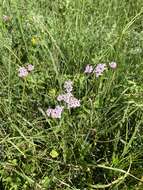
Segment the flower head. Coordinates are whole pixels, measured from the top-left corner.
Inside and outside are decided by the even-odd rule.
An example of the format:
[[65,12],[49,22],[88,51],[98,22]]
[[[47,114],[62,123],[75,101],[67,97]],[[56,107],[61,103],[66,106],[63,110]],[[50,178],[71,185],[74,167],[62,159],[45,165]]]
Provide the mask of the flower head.
[[61,115],[63,111],[63,107],[59,106],[56,106],[54,110],[52,111],[51,116],[53,118],[61,118]]
[[59,101],[63,101],[64,99],[64,94],[60,94],[62,95],[58,95],[57,100]]
[[49,108],[48,108],[46,112],[47,116],[50,117],[53,109]]
[[62,94],[57,97],[58,102],[59,101],[63,101],[67,104],[68,108],[75,108],[80,107],[80,100],[78,100],[78,99],[74,97],[72,93],[65,93],[67,94]]
[[61,115],[63,111],[63,107],[59,106],[56,106],[55,109],[50,109],[52,108],[47,109],[46,113],[48,117],[55,118],[61,118]]
[[27,77],[28,76],[28,72],[26,68],[25,67],[21,67],[19,68],[19,72],[18,76],[22,78]]
[[89,74],[93,72],[93,66],[88,64],[85,69],[84,73],[89,73]]
[[109,63],[110,68],[115,69],[116,69],[117,65],[117,63],[116,62],[113,62]]
[[57,98],[58,101],[64,101],[67,105],[68,108],[73,108],[80,107],[80,100],[77,99],[77,97],[76,99],[72,93],[73,88],[72,84],[73,84],[71,80],[69,80],[65,82],[64,85],[64,86],[66,93],[62,94],[60,94]]
[[31,64],[30,63],[27,67],[27,70],[30,72],[34,70],[34,66]]
[[97,77],[101,76],[106,69],[106,64],[98,64],[93,72],[96,74],[96,78]]
[[69,93],[62,94],[57,97],[57,100],[60,101],[64,101],[66,103],[70,102],[69,101],[69,99],[72,95],[73,97],[72,93],[69,92]]
[[80,100],[79,100],[76,98],[72,96],[69,98],[68,104],[68,108],[75,108],[80,107]]
[[65,103],[69,104],[67,103],[69,103],[69,99],[73,96],[72,93],[67,93],[65,94],[64,95],[64,99],[63,99]]
[[66,92],[68,93],[72,92],[73,88],[73,82],[70,80],[66,81],[65,80],[64,87]]

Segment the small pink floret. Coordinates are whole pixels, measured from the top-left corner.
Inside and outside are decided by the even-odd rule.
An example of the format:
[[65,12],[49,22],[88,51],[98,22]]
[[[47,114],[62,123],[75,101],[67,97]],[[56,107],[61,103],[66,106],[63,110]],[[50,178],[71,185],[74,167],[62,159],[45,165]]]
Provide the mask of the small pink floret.
[[94,70],[93,72],[95,73],[97,78],[103,74],[103,73],[106,69],[106,64],[98,64]]
[[73,88],[73,82],[70,80],[66,81],[65,80],[64,87],[66,92],[68,93],[72,92]]
[[53,119],[59,118],[60,119],[63,111],[63,107],[59,106],[56,106],[55,109],[50,109],[52,108],[47,109],[46,113],[48,117],[55,118]]
[[64,95],[62,94],[60,95],[58,95],[57,100],[59,101],[63,101],[64,99]]
[[31,64],[30,63],[27,67],[27,70],[30,72],[34,70],[34,66]]
[[70,97],[68,104],[68,108],[75,108],[80,107],[80,100],[79,100],[76,98],[72,96],[73,97]]
[[117,65],[117,63],[116,62],[113,62],[109,63],[110,68],[115,69],[116,69]]
[[85,69],[84,73],[88,73],[89,74],[93,72],[93,66],[88,64]]
[[51,114],[53,109],[49,108],[50,109],[47,109],[46,113],[49,118]]
[[25,67],[21,67],[19,68],[19,72],[18,76],[22,78],[27,77],[28,73],[27,69]]

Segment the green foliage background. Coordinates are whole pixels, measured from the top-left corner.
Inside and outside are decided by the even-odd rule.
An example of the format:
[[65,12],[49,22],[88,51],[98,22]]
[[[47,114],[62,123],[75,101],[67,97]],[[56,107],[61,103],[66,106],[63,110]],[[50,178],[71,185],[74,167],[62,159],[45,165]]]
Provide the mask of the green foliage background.
[[[109,189],[118,190],[122,189],[133,190],[139,190],[143,189],[142,181],[143,169],[143,128],[142,130],[143,122],[143,0],[137,0],[30,0],[0,0],[0,102],[0,175],[6,190],[54,190],[58,189],[67,190],[76,190]],[[66,79],[71,79],[74,83],[74,93],[81,101],[81,107],[75,110],[70,111],[66,110],[62,116],[62,120],[53,120],[46,118],[45,113],[46,109],[50,106],[55,106],[57,102],[56,98],[58,94],[62,92],[63,84]],[[89,64],[96,65],[101,62],[106,63],[116,61],[118,66],[116,71],[109,70],[101,77],[97,79],[93,76],[87,76],[83,73],[86,65]],[[29,63],[35,66],[34,70],[24,81],[18,77],[18,67],[27,65]],[[52,158],[51,153],[52,150],[57,152],[56,158]],[[3,21],[3,15],[7,15],[10,17],[8,21]]]

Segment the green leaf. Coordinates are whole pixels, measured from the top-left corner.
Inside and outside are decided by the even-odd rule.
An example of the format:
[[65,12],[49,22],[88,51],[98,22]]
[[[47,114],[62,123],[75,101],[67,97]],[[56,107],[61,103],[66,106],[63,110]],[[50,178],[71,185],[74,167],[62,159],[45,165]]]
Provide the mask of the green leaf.
[[50,156],[53,158],[57,158],[59,154],[56,150],[53,149],[50,153]]
[[42,183],[43,187],[47,188],[49,186],[50,180],[48,176],[44,177],[44,179],[42,181]]

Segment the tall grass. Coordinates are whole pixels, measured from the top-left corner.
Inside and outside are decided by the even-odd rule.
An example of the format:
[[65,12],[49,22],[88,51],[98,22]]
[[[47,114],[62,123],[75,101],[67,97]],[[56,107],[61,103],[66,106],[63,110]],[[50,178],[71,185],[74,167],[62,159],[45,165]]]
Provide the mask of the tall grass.
[[[139,190],[143,189],[143,138],[143,132],[142,128],[143,124],[143,0],[40,0],[36,1],[12,0],[5,0],[0,2],[0,84],[0,159],[0,172],[2,183],[6,190],[26,190],[30,189],[37,190],[54,190],[58,189],[67,190],[87,189]],[[69,79],[74,82],[74,93],[77,98],[81,100],[81,107],[71,111],[65,110],[60,120],[54,120],[46,117],[45,111],[50,106],[54,107],[57,103],[56,97],[62,92],[64,82]],[[84,74],[84,69],[87,64],[97,65],[99,63],[108,63],[112,61],[117,61],[117,69],[114,71],[110,69],[102,76],[98,78],[90,75],[88,76]],[[18,77],[18,67],[27,65],[29,63],[35,66],[34,71],[24,80]],[[3,20],[3,15],[7,15],[10,17],[7,22]]]

